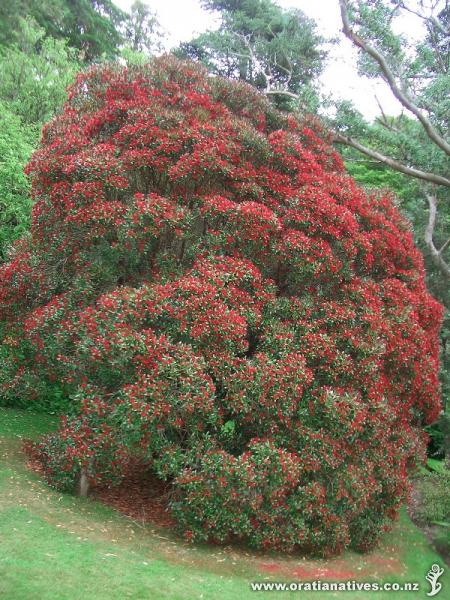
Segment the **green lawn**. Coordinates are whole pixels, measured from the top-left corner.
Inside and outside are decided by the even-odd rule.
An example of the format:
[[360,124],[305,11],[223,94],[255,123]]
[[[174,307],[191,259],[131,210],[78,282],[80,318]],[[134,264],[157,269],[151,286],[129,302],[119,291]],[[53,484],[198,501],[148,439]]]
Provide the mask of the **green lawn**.
[[[393,531],[385,536],[379,549],[367,555],[349,553],[332,560],[310,560],[297,556],[255,553],[228,547],[191,546],[166,531],[137,523],[91,500],[79,499],[51,490],[34,474],[27,470],[21,448],[22,438],[36,437],[54,427],[54,420],[40,415],[0,408],[0,598],[7,600],[109,600],[129,598],[144,600],[244,599],[267,595],[250,591],[250,581],[272,581],[295,582],[319,579],[331,581],[353,579],[361,581],[418,581],[421,587],[420,592],[375,592],[309,593],[272,592],[268,596],[279,595],[284,598],[322,599],[341,597],[349,600],[403,598],[425,598],[429,588],[424,576],[433,563],[443,564],[422,535],[404,513]],[[450,581],[448,569],[441,579],[444,588],[437,598],[450,598]]]

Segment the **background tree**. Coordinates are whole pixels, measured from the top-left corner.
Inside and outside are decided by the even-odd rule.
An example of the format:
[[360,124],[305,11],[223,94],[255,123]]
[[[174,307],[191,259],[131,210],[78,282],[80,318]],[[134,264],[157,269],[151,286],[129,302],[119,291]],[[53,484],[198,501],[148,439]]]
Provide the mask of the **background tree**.
[[182,44],[176,53],[182,57],[200,61],[213,73],[234,79],[241,79],[270,95],[274,95],[274,101],[279,104],[288,98],[298,100],[300,96],[309,105],[315,97],[311,85],[322,71],[325,52],[322,46],[324,40],[317,32],[315,22],[296,9],[283,10],[271,0],[204,0],[203,5],[208,11],[217,11],[222,19],[218,31],[209,31],[200,35],[188,43]]
[[[428,205],[429,219],[424,234],[424,240],[431,258],[443,277],[450,281],[450,268],[446,253],[449,249],[450,239],[439,237],[436,212],[438,204],[448,206],[450,181],[447,175],[449,166],[450,144],[447,140],[449,132],[449,114],[450,102],[448,96],[449,73],[450,43],[442,40],[443,31],[449,33],[449,12],[447,4],[437,15],[424,12],[424,2],[419,2],[420,12],[414,11],[425,23],[427,34],[422,42],[414,46],[401,36],[395,34],[392,27],[396,17],[404,10],[414,10],[403,2],[396,1],[350,2],[340,0],[344,34],[361,50],[360,71],[365,75],[380,78],[388,84],[394,95],[415,120],[404,118],[392,122],[383,114],[378,121],[383,127],[376,130],[376,137],[382,145],[383,139],[388,138],[389,146],[393,151],[391,155],[377,151],[376,147],[360,144],[352,135],[352,130],[337,132],[336,141],[346,144],[389,167],[421,181],[424,198]],[[447,220],[447,210],[442,219]],[[434,2],[435,7],[442,3]]]
[[132,6],[127,20],[125,36],[129,46],[132,51],[151,55],[162,50],[162,40],[163,34],[156,13],[145,3],[140,0],[135,0]]

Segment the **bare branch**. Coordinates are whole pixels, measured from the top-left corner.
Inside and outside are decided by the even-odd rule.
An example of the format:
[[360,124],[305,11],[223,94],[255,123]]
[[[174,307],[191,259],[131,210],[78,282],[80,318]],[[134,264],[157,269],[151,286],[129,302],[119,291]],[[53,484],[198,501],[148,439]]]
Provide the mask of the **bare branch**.
[[389,124],[388,122],[383,119],[378,117],[377,119],[376,119],[379,124],[390,131],[394,133],[400,133],[398,129]]
[[447,264],[442,256],[442,249],[446,247],[450,240],[438,251],[433,240],[434,231],[436,222],[437,208],[437,200],[434,195],[427,193],[426,195],[429,206],[429,219],[425,231],[424,238],[431,255],[433,262],[440,272],[448,278],[450,278],[450,266]]
[[450,155],[450,145],[437,131],[429,120],[409,96],[397,83],[395,77],[388,64],[384,56],[359,35],[351,28],[348,12],[348,7],[347,0],[339,0],[341,11],[341,15],[343,26],[343,31],[347,38],[376,61],[393,94],[402,105],[416,116],[422,125],[429,138],[442,150],[448,155]]
[[352,138],[335,132],[333,141],[337,143],[341,143],[352,147],[369,157],[374,159],[388,166],[394,170],[413,177],[435,184],[450,187],[450,179],[434,173],[427,172],[411,167],[404,165],[398,161],[382,154],[365,146]]
[[228,50],[229,54],[236,57],[245,59],[252,60],[252,58],[250,54],[246,54],[230,50]]
[[443,253],[450,244],[450,237],[442,246],[439,250],[439,254],[441,254],[442,256]]
[[269,73],[267,73],[259,58],[255,53],[251,43],[251,34],[247,35],[232,31],[232,34],[242,42],[248,51],[248,55],[241,53],[230,51],[231,54],[239,57],[248,60],[251,71],[255,68],[257,73],[263,76],[265,80],[266,84],[266,89],[270,89],[271,83],[272,75],[269,67]]

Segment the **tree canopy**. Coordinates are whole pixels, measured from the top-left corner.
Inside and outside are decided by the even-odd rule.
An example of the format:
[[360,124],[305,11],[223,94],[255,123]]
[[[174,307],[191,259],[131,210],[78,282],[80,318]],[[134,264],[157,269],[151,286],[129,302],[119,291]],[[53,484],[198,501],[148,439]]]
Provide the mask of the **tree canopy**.
[[151,55],[162,49],[162,34],[157,15],[148,5],[140,0],[135,0],[131,7],[127,20],[125,38],[133,52],[145,53]]

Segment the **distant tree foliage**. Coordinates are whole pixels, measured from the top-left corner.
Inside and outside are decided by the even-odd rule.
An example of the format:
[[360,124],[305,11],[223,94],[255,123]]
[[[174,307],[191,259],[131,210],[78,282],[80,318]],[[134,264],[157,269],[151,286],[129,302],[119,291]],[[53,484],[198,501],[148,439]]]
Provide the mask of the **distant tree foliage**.
[[162,50],[162,41],[163,35],[157,15],[150,7],[150,6],[141,0],[135,0],[131,7],[130,14],[128,15],[126,27],[126,41],[132,51],[150,55]]
[[0,48],[0,99],[7,104],[9,111],[19,116],[23,122],[37,129],[37,136],[42,125],[51,118],[57,109],[61,107],[66,97],[66,89],[80,67],[75,50],[69,47],[64,40],[57,40],[46,35],[44,29],[36,25],[35,21],[20,19],[18,25],[14,43]]

